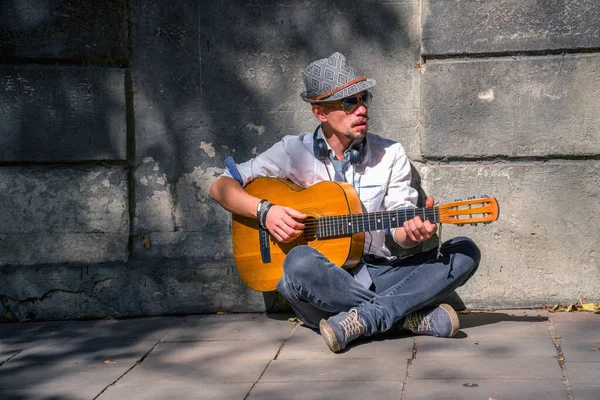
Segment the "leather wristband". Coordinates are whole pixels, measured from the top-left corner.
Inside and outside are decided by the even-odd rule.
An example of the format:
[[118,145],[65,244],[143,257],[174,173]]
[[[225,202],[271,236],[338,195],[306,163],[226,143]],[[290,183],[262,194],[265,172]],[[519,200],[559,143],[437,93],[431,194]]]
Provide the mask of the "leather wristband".
[[265,206],[268,201],[267,199],[261,199],[258,204],[256,212],[256,217],[259,222],[260,222],[261,214]]
[[274,204],[267,201],[267,205],[266,206],[262,212],[259,222],[262,227],[266,229],[267,229],[266,224],[266,220],[267,214],[270,209],[273,205]]

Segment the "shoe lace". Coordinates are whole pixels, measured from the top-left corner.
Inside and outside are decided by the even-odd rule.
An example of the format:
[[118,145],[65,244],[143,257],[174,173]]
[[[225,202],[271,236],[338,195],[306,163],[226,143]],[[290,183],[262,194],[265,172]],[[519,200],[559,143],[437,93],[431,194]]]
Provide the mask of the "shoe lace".
[[357,311],[353,308],[349,313],[348,317],[339,322],[344,331],[345,337],[346,335],[347,340],[351,340],[356,337],[360,336],[364,331],[364,327],[359,320]]
[[419,312],[415,312],[408,315],[407,317],[409,330],[416,332],[432,332],[431,319],[429,315],[424,317]]

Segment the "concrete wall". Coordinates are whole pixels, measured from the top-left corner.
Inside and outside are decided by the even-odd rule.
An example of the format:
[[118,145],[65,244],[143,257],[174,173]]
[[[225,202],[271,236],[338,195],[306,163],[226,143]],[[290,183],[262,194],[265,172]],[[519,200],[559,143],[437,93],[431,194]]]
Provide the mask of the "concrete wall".
[[252,292],[236,276],[230,241],[230,216],[207,197],[210,184],[223,170],[226,155],[242,161],[264,150],[284,135],[313,130],[316,124],[306,104],[297,96],[303,89],[301,70],[311,61],[340,50],[362,72],[378,81],[371,111],[372,131],[404,143],[426,191],[442,203],[479,194],[494,196],[501,202],[501,220],[490,225],[464,228],[444,226],[443,237],[466,233],[482,246],[483,258],[479,274],[459,292],[468,306],[532,305],[600,299],[599,239],[593,228],[599,225],[598,184],[600,141],[598,112],[600,81],[600,6],[595,0],[535,1],[510,0],[450,2],[446,0],[362,1],[246,1],[188,0],[171,3],[139,0],[109,0],[98,6],[91,1],[55,0],[40,4],[9,0],[0,4],[0,316],[5,319],[56,319],[274,309],[279,304],[275,295]]

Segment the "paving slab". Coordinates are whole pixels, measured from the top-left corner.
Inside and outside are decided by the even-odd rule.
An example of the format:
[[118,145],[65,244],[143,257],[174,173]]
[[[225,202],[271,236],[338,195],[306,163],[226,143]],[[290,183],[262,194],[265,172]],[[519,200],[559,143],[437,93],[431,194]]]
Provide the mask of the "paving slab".
[[284,339],[288,337],[296,324],[276,315],[272,317],[262,314],[228,314],[226,315],[207,315],[189,316],[183,319],[181,323],[171,329],[171,331],[161,340],[170,342],[177,341],[222,340],[253,340],[266,338],[277,339]]
[[565,360],[576,362],[595,362],[600,363],[600,338],[579,338],[581,339],[573,340],[559,339],[559,344],[564,356]]
[[145,361],[169,364],[198,363],[209,363],[213,366],[221,365],[225,366],[229,360],[260,360],[269,361],[275,358],[281,345],[281,341],[265,339],[266,340],[230,341],[179,342],[163,342],[157,345],[148,356]]
[[125,365],[132,365],[143,357],[153,346],[154,342],[148,341],[141,341],[123,340],[119,338],[99,338],[89,337],[75,340],[51,339],[37,341],[13,357],[10,361],[10,365],[27,366],[41,364],[87,364],[102,363],[108,360],[118,363],[125,363]]
[[600,398],[600,385],[578,385],[572,388],[573,398],[576,400],[596,400]]
[[189,400],[206,400],[210,399],[227,400],[239,400],[244,399],[252,387],[252,383],[215,383],[197,382],[188,386],[165,386],[161,380],[153,383],[149,383],[143,386],[124,386],[110,387],[97,398],[100,400],[162,400],[166,399]]
[[416,338],[416,358],[419,359],[429,357],[433,357],[437,358],[442,357],[459,359],[465,357],[500,358],[535,357],[537,356],[556,357],[558,353],[556,348],[552,340],[548,335],[545,337],[521,337],[517,339],[513,337],[483,336],[480,337],[472,335],[467,338],[462,339],[448,338],[439,338],[424,336]]
[[35,332],[29,331],[22,331],[20,332],[4,332],[0,333],[0,353],[3,353],[23,350],[36,340]]
[[137,366],[129,372],[115,385],[119,387],[141,386],[145,387],[152,385],[186,387],[194,387],[207,383],[253,383],[257,381],[269,362],[262,360],[235,360],[223,358],[219,362],[212,360],[215,364],[198,361],[194,364],[183,363],[171,364],[146,359],[141,365]]
[[583,384],[588,385],[595,385],[599,384],[600,370],[600,362],[571,362],[565,359],[565,365],[570,383],[573,385]]
[[43,337],[62,323],[44,322],[42,323],[4,323],[0,324],[0,366],[20,353],[41,337]]
[[21,332],[34,330],[36,331],[42,329],[55,329],[64,324],[68,321],[47,321],[45,322],[18,322],[0,323],[0,335],[6,332],[13,332],[17,331]]
[[489,358],[471,357],[467,361],[450,358],[416,358],[412,363],[410,370],[410,379],[527,379],[563,380],[563,376],[557,358],[545,357]]
[[575,323],[566,323],[563,322],[559,323],[553,323],[553,328],[556,334],[560,334],[560,339],[578,339],[582,338],[595,339],[593,338],[600,339],[600,323],[581,322]]
[[579,322],[581,323],[553,323],[553,328],[556,335],[561,341],[578,341],[583,339],[600,341],[600,323]]
[[493,312],[474,312],[464,315],[459,315],[460,323],[460,331],[457,337],[491,337],[495,336],[510,337],[543,337],[548,336],[548,319],[545,313],[541,312],[530,312],[526,311],[514,312],[497,311]]
[[131,340],[156,342],[160,340],[175,326],[179,325],[183,317],[151,317],[149,318],[138,318],[118,320],[113,319],[105,320],[83,321],[70,321],[47,335],[49,339],[53,337],[75,339],[85,336],[91,336],[97,339],[105,339],[118,338],[122,340]]
[[279,345],[275,342],[266,346],[265,342],[251,341],[208,341],[188,343],[161,343],[138,365],[130,371],[117,383],[116,387],[127,386],[142,386],[155,385],[159,382],[166,386],[196,386],[202,383],[241,383],[256,382],[269,363],[276,355]]
[[320,334],[316,331],[301,325],[296,329],[291,337],[287,339],[282,349],[277,358],[279,360],[290,360],[299,359],[312,360],[317,359],[364,358],[390,358],[402,360],[406,360],[412,358],[412,353],[414,345],[414,338],[405,336],[395,335],[384,335],[358,339],[356,342],[352,342],[346,351],[336,354],[330,351]]
[[379,381],[374,383],[338,381],[336,382],[312,382],[309,384],[299,385],[293,382],[281,383],[259,383],[252,390],[248,399],[275,400],[285,399],[290,400],[300,399],[305,400],[320,400],[325,398],[329,400],[339,400],[358,399],[370,400],[374,399],[381,400],[399,400],[402,392],[402,382],[394,381]]
[[30,388],[22,388],[0,389],[0,398],[4,400],[71,400],[94,399],[99,392],[99,386],[93,386],[87,387],[85,386],[75,388],[71,387],[48,387],[38,388],[34,387]]
[[2,348],[4,347],[0,345],[0,365],[4,364],[7,360],[9,360],[20,352],[20,350],[13,350]]
[[[600,315],[586,312],[580,312],[568,313],[551,313],[552,326],[555,333],[554,337],[561,349],[566,362],[593,362],[600,363]],[[568,370],[570,376],[572,372]]]
[[48,387],[61,388],[67,387],[76,388],[83,387],[92,388],[98,393],[120,376],[125,373],[130,366],[119,364],[106,364],[102,362],[90,364],[58,364],[50,366],[43,364],[38,365],[16,366],[12,366],[9,361],[0,368],[0,389],[11,389],[15,388],[28,389],[36,389]]
[[44,322],[40,323],[6,323],[0,324],[0,364],[9,358],[30,346],[36,341],[52,335],[54,330],[62,324],[60,323],[51,323]]
[[543,399],[548,400],[568,400],[568,393],[560,380],[499,379],[478,379],[474,380],[464,379],[430,379],[426,380],[409,380],[406,385],[403,400],[471,400],[493,399],[500,400],[506,399],[519,400]]
[[555,313],[549,313],[548,315],[551,320],[556,324],[565,323],[593,323],[600,324],[600,314],[597,314],[589,312],[557,312]]
[[382,358],[374,359],[357,358],[357,359],[342,358],[336,359],[296,360],[273,360],[261,378],[261,382],[310,382],[355,381],[396,381],[401,382],[406,378],[407,360]]

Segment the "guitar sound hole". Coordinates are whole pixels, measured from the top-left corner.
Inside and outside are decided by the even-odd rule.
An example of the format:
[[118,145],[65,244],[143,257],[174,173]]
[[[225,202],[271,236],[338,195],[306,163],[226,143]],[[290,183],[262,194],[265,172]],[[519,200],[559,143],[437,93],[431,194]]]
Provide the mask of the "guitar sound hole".
[[313,241],[317,239],[317,235],[318,221],[315,217],[310,217],[309,215],[303,222],[305,225],[304,231],[302,235],[304,239],[308,242]]

